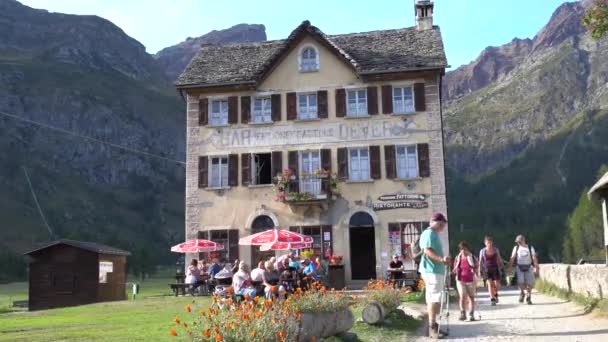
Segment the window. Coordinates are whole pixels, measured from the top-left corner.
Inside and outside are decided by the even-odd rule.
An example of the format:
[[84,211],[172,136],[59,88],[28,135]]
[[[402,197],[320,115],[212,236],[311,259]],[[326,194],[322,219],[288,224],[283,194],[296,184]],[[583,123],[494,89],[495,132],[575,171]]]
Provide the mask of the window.
[[312,93],[308,94],[298,94],[298,119],[302,120],[313,119],[318,118],[317,105],[317,93]]
[[224,156],[220,157],[210,157],[209,187],[213,188],[228,187],[228,156]]
[[313,195],[317,195],[321,193],[321,179],[314,176],[315,172],[321,168],[320,161],[320,153],[317,149],[317,151],[304,151],[300,152],[300,192],[307,192]]
[[418,164],[417,149],[415,145],[410,146],[396,146],[396,159],[397,177],[403,179],[414,178],[418,177]]
[[370,165],[369,152],[368,148],[354,148],[349,150],[349,168],[350,166],[349,174],[351,180],[370,180]]
[[217,258],[219,260],[225,260],[230,262],[232,260],[229,254],[229,237],[228,230],[212,230],[208,232],[210,240],[220,244],[224,245],[225,249],[209,253],[209,259]]
[[301,72],[305,72],[318,71],[319,67],[319,63],[318,52],[313,46],[309,46],[302,49],[299,57],[300,61],[299,66]]
[[252,114],[253,112],[252,118],[254,123],[263,123],[272,122],[272,114],[271,97],[256,97],[254,100]]
[[252,185],[272,184],[272,180],[271,157],[271,153],[262,153],[258,154],[252,154]]
[[393,87],[393,113],[411,113],[415,111],[414,107],[413,92],[413,88],[410,86],[403,87]]
[[347,91],[347,116],[363,116],[368,114],[367,107],[367,93],[366,89],[354,89]]
[[211,111],[210,125],[215,126],[222,126],[228,124],[228,100],[213,100],[210,105]]

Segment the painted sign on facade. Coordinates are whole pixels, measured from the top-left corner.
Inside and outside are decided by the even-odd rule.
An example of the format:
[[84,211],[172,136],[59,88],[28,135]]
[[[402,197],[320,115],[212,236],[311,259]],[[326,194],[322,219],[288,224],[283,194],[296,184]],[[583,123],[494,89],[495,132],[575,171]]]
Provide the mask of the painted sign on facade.
[[402,120],[380,119],[378,120],[349,120],[334,122],[313,122],[300,126],[296,123],[287,125],[277,125],[241,128],[220,128],[214,131],[202,143],[211,145],[218,149],[275,146],[338,143],[378,140],[396,138],[405,138],[418,131],[414,122],[409,119]]
[[383,201],[387,201],[406,200],[416,200],[425,201],[427,197],[426,195],[422,194],[386,194],[378,197],[378,200]]
[[406,208],[411,209],[423,209],[428,208],[428,202],[422,202],[402,201],[397,202],[378,202],[373,204],[373,209],[377,211],[379,210],[398,209]]

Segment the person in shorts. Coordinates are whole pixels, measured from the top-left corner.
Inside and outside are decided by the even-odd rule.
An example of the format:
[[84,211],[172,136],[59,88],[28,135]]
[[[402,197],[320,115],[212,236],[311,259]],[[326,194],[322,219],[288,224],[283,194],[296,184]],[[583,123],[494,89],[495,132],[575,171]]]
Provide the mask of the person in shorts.
[[447,225],[447,221],[443,214],[439,213],[434,213],[431,218],[429,227],[422,232],[419,241],[419,246],[422,251],[422,254],[419,267],[419,271],[425,284],[426,301],[429,321],[429,337],[434,338],[440,338],[446,335],[439,331],[439,326],[436,320],[438,314],[440,310],[441,295],[445,285],[446,265],[450,263],[450,256],[443,256],[443,248],[440,237],[440,233],[444,230]]
[[493,238],[490,236],[485,236],[484,241],[485,247],[480,251],[479,260],[479,270],[478,272],[483,278],[488,287],[488,292],[491,298],[491,305],[495,305],[499,302],[498,295],[502,273],[504,269],[504,262],[500,253],[499,249],[495,247]]
[[516,267],[516,274],[518,286],[520,289],[519,303],[523,303],[525,298],[527,304],[532,305],[531,297],[531,293],[535,283],[535,274],[539,271],[537,256],[534,247],[527,245],[524,235],[518,235],[515,241],[517,244],[513,249],[509,265],[510,270],[515,263]]
[[453,272],[456,276],[456,283],[459,296],[460,315],[459,320],[463,321],[466,320],[466,315],[467,305],[468,303],[469,321],[474,321],[475,296],[476,294],[476,277],[477,263],[474,255],[472,254],[466,241],[461,241],[458,246],[460,251],[454,260],[453,268]]

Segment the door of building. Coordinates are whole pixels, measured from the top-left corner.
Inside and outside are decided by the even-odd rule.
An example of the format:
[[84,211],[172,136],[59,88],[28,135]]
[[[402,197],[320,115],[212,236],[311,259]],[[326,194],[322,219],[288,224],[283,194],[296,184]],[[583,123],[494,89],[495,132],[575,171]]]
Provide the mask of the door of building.
[[353,280],[367,280],[376,278],[376,265],[375,242],[375,230],[372,217],[368,214],[363,212],[359,212],[354,214],[351,218],[349,226],[349,235],[351,274]]
[[[252,224],[251,230],[253,234],[257,233],[274,228],[274,221],[270,217],[265,215],[262,215],[255,218]],[[267,260],[271,257],[275,255],[275,251],[260,251],[260,246],[251,246],[251,270],[257,267],[258,262]]]

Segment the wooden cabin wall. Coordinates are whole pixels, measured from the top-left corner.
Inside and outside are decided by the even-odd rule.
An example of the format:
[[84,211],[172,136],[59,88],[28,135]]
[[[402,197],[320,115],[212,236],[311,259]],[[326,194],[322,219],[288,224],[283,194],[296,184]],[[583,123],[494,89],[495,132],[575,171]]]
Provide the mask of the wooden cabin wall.
[[104,261],[108,261],[113,263],[113,272],[107,274],[107,283],[102,283],[98,284],[98,295],[97,300],[101,302],[104,301],[112,301],[125,300],[127,299],[126,292],[126,256],[117,255],[99,254],[99,262]]

